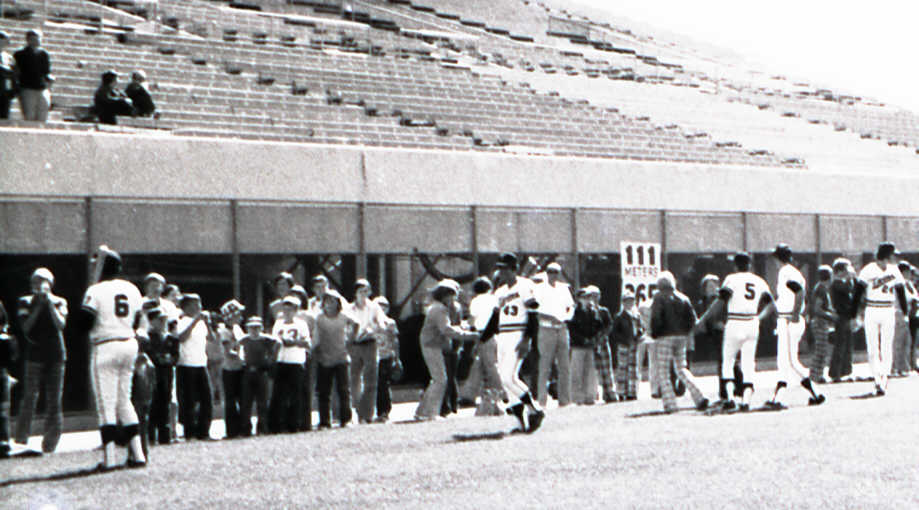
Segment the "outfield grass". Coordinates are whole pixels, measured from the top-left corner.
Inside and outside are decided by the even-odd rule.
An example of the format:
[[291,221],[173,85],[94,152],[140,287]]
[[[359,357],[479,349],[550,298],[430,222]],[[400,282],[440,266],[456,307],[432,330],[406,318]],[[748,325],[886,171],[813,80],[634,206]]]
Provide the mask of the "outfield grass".
[[512,435],[500,440],[454,441],[454,434],[473,434],[506,430],[513,424],[509,418],[454,418],[430,423],[373,425],[319,432],[206,443],[194,442],[153,449],[149,468],[50,480],[96,464],[100,456],[98,451],[73,452],[40,458],[19,458],[0,462],[0,507],[23,508],[51,502],[62,508],[295,508],[919,508],[919,444],[916,440],[919,378],[893,380],[885,398],[854,400],[850,396],[871,391],[870,382],[823,386],[829,402],[819,407],[807,408],[803,392],[789,393],[790,411],[708,416],[687,409],[673,416],[630,416],[660,409],[658,400],[551,410],[543,428],[533,435]]

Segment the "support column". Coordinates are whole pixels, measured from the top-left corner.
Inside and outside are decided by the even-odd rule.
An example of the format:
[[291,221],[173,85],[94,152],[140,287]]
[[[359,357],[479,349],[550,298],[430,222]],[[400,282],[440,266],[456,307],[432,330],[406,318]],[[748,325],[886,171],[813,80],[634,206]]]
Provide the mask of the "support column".
[[362,201],[358,206],[358,242],[359,244],[355,270],[356,278],[367,277],[367,263],[366,240],[365,234],[366,230],[365,219],[365,212],[366,204]]
[[471,244],[473,259],[473,270],[475,275],[477,276],[481,274],[480,266],[478,241],[477,232],[477,207],[473,204],[470,208],[470,232]]
[[660,229],[661,233],[660,237],[661,253],[661,270],[668,270],[668,263],[667,234],[667,226],[666,211],[661,209],[660,214]]
[[822,248],[821,225],[821,217],[819,214],[815,214],[815,219],[814,223],[815,229],[815,245],[816,263],[818,267],[822,264]]
[[238,213],[238,200],[234,199],[230,201],[231,231],[232,255],[232,279],[234,299],[239,300],[241,295],[241,270],[240,261]]
[[573,208],[571,211],[571,251],[574,262],[574,272],[573,276],[574,282],[574,288],[581,288],[581,262],[579,249],[578,226],[577,217],[578,219],[578,208]]
[[742,251],[747,252],[749,248],[748,229],[748,217],[747,212],[741,212],[742,230]]

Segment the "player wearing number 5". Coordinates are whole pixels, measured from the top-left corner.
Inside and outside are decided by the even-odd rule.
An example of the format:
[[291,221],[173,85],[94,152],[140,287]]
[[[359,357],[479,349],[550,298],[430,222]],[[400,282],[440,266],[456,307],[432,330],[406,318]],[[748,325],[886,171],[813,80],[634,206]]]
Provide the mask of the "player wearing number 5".
[[138,352],[135,330],[139,323],[142,306],[142,295],[135,285],[118,277],[122,269],[122,262],[119,254],[102,245],[93,257],[93,277],[82,301],[82,309],[77,318],[77,331],[87,332],[92,345],[91,370],[104,456],[100,468],[104,470],[115,467],[115,443],[128,446],[128,467],[138,467],[146,465],[139,432],[138,418],[131,400],[132,381],[135,362]]
[[858,304],[861,313],[864,317],[864,327],[869,364],[874,378],[876,394],[880,396],[885,394],[887,387],[887,379],[891,370],[893,358],[893,344],[896,316],[894,306],[895,295],[902,312],[907,313],[907,302],[904,279],[896,264],[897,252],[894,243],[884,242],[879,245],[876,254],[876,261],[868,264],[859,273],[854,292],[854,302]]
[[[723,363],[721,368],[728,399],[724,404],[724,409],[733,409],[738,403],[741,410],[748,410],[754,388],[752,377],[755,372],[755,354],[759,331],[759,323],[775,310],[775,305],[767,284],[762,278],[750,272],[751,260],[750,255],[744,252],[740,252],[734,255],[735,272],[727,276],[719,293],[719,300],[727,304],[727,321],[725,325],[722,355],[722,360],[733,360],[740,353],[743,382],[735,380],[733,367],[730,362]],[[717,302],[711,306],[718,306]]]

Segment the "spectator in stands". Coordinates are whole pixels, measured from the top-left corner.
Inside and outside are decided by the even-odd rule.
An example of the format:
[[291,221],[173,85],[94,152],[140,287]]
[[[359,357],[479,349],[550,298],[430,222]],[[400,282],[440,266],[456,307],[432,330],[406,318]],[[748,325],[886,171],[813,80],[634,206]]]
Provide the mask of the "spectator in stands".
[[341,427],[345,427],[350,423],[352,415],[351,410],[350,377],[349,372],[350,360],[347,344],[348,337],[352,335],[357,326],[354,320],[343,312],[344,300],[337,292],[330,290],[322,296],[322,310],[316,319],[312,336],[313,343],[313,353],[317,360],[317,388],[319,396],[319,429],[331,428],[330,405],[331,388],[334,381],[339,399]]
[[281,315],[275,322],[271,335],[280,340],[282,345],[279,351],[271,400],[269,407],[269,430],[273,433],[287,432],[292,433],[304,430],[303,396],[304,388],[304,369],[311,344],[310,328],[306,321],[296,316],[301,304],[300,299],[292,294],[283,298]]
[[50,270],[39,267],[31,274],[31,293],[20,298],[18,309],[26,361],[23,378],[25,383],[15,435],[16,442],[26,444],[30,435],[32,420],[40,390],[44,390],[46,415],[42,448],[42,452],[49,453],[55,450],[60,439],[63,418],[61,405],[64,372],[67,354],[63,334],[68,314],[67,300],[53,294],[54,277]]
[[9,372],[18,356],[18,345],[15,338],[8,333],[9,320],[5,308],[0,301],[0,459],[8,458],[11,452],[10,437],[10,414],[12,381]]
[[46,122],[51,103],[51,96],[50,89],[54,81],[54,77],[51,73],[51,60],[49,55],[41,46],[42,35],[40,31],[31,28],[26,34],[27,45],[14,54],[19,92],[20,107],[24,120]]
[[169,417],[173,390],[174,369],[178,356],[178,338],[168,332],[167,325],[169,318],[162,308],[156,307],[146,313],[148,328],[140,347],[150,358],[154,365],[156,382],[149,417],[148,439],[151,444],[168,444],[172,441],[173,433]]
[[17,83],[15,73],[15,62],[11,54],[5,50],[10,41],[9,36],[6,32],[0,31],[0,119],[9,119],[10,105],[17,92]]
[[133,115],[138,116],[145,117],[153,115],[156,110],[156,106],[148,89],[146,83],[146,73],[142,70],[137,70],[132,73],[131,81],[126,87],[124,91],[125,96],[130,99],[133,106]]
[[616,361],[616,383],[620,396],[627,400],[636,400],[639,378],[637,366],[637,347],[643,335],[643,329],[635,302],[635,295],[628,291],[624,291],[620,299],[621,307],[613,322],[612,338],[617,350]]
[[450,315],[458,295],[459,286],[454,280],[442,280],[430,291],[433,300],[426,312],[420,335],[422,354],[431,379],[416,410],[415,419],[421,421],[433,420],[436,412],[442,407],[447,381],[447,370],[444,364],[444,350],[449,349],[453,340],[466,341],[478,340],[478,334],[451,324]]
[[235,438],[241,436],[244,429],[242,421],[242,391],[244,374],[239,342],[245,335],[241,327],[242,315],[245,307],[235,299],[222,304],[220,311],[223,320],[217,332],[224,354],[221,377],[222,379],[224,415],[226,434],[226,438]]
[[597,336],[594,358],[595,366],[602,390],[602,397],[605,403],[611,403],[619,400],[614,388],[614,384],[612,372],[612,357],[610,347],[610,334],[612,330],[613,322],[610,310],[600,304],[601,292],[599,288],[593,285],[589,285],[589,298],[597,311],[601,322],[602,328]]
[[102,73],[101,82],[94,95],[93,110],[100,123],[115,125],[117,124],[117,116],[122,115],[131,115],[134,110],[132,103],[121,91],[117,90],[118,73],[113,70],[108,70]]
[[854,282],[855,274],[850,261],[844,258],[837,258],[833,264],[833,281],[830,288],[830,298],[837,315],[837,319],[831,339],[834,349],[830,364],[829,375],[833,382],[839,382],[852,375],[852,364],[854,333],[857,328],[856,319],[858,304],[854,300]]
[[351,394],[361,423],[369,423],[373,420],[377,389],[378,371],[377,344],[379,335],[386,321],[386,317],[379,308],[370,298],[372,290],[369,281],[360,278],[355,285],[355,299],[349,308],[348,313],[357,323],[357,332],[352,341],[349,350],[351,362]]
[[594,349],[596,345],[597,338],[603,327],[598,311],[590,299],[590,290],[585,287],[578,290],[577,295],[578,303],[572,318],[568,323],[571,348],[572,398],[577,405],[594,405],[597,391],[597,380],[594,361]]
[[182,296],[180,304],[183,314],[177,325],[179,345],[179,355],[176,373],[176,379],[179,409],[179,421],[184,427],[186,440],[196,439],[210,440],[209,432],[212,418],[212,392],[208,376],[206,346],[213,334],[208,323],[206,313],[202,312],[201,297],[191,292]]
[[374,301],[387,317],[380,335],[380,343],[378,347],[379,364],[378,373],[377,402],[377,415],[376,422],[383,423],[388,421],[392,405],[391,384],[395,378],[394,374],[401,374],[402,369],[399,346],[399,333],[396,321],[387,316],[391,304],[384,296],[379,296]]
[[241,436],[248,437],[252,435],[251,418],[253,404],[256,405],[258,418],[256,430],[258,434],[268,434],[269,427],[270,372],[274,366],[281,345],[278,340],[270,336],[263,334],[263,320],[257,316],[252,316],[246,322],[246,335],[239,341],[239,345],[244,355],[244,378],[242,390],[242,403],[240,421],[242,427]]
[[541,406],[545,407],[548,397],[549,377],[553,364],[557,362],[557,387],[558,403],[560,407],[568,405],[571,400],[570,351],[568,329],[566,323],[573,316],[575,305],[570,286],[560,280],[562,267],[557,263],[553,262],[546,266],[545,278],[535,286],[536,295],[539,306],[538,312],[539,318],[538,349],[539,353],[537,398]]

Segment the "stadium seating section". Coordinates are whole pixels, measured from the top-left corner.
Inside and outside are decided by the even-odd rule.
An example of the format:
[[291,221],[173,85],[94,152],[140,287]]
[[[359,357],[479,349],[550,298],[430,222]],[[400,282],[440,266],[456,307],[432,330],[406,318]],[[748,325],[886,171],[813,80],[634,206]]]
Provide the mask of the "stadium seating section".
[[[784,154],[781,147],[747,147],[732,138],[715,139],[705,124],[718,115],[687,114],[682,102],[666,100],[676,89],[701,91],[723,86],[724,96],[707,102],[751,104],[753,113],[769,111],[800,122],[820,124],[909,147],[919,146],[916,116],[862,99],[804,87],[768,89],[754,80],[709,77],[702,60],[687,50],[670,46],[533,1],[444,0],[435,7],[407,0],[341,1],[329,0],[160,0],[154,3],[141,0],[6,0],[0,27],[22,42],[25,30],[42,24],[56,79],[50,128],[140,130],[172,135],[211,136],[280,141],[449,150],[466,150],[756,166],[807,167],[801,154]],[[127,77],[133,69],[145,69],[159,112],[156,118],[122,118],[118,128],[98,127],[86,115],[102,70],[115,69]],[[557,80],[590,79],[598,90],[614,82],[629,83],[634,94],[602,103],[532,85],[517,77],[529,75]]]

